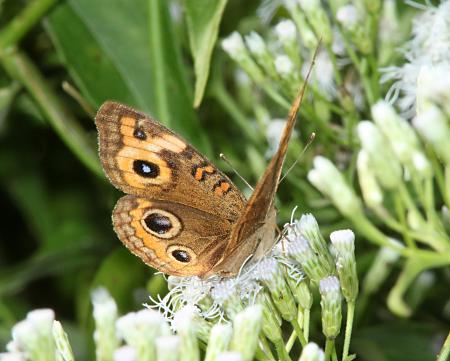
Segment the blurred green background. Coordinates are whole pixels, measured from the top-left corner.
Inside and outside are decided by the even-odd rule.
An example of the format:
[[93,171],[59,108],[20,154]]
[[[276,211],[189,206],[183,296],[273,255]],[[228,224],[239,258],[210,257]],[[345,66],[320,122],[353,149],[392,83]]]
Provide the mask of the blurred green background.
[[[153,116],[186,138],[221,168],[229,172],[228,166],[218,159],[219,152],[225,153],[239,172],[254,185],[266,165],[265,152],[268,145],[263,131],[249,124],[253,116],[247,99],[241,98],[233,77],[234,65],[214,41],[234,31],[266,30],[255,14],[260,1],[252,0],[209,1],[117,0],[90,0],[42,1],[2,0],[0,6],[0,238],[0,350],[10,338],[10,328],[31,309],[50,306],[69,333],[79,360],[92,356],[92,324],[89,293],[97,285],[105,285],[117,301],[121,312],[139,309],[149,294],[165,293],[165,279],[143,264],[123,247],[112,230],[111,211],[120,194],[107,181],[101,170],[96,151],[96,132],[92,117],[96,110],[106,99],[121,101]],[[444,322],[434,307],[442,308],[446,290],[436,286],[411,320],[399,320],[386,309],[384,290],[371,299],[355,330],[354,347],[364,360],[431,360],[439,345]],[[332,143],[316,124],[299,122],[300,136],[292,144],[287,164],[297,157],[311,131],[318,131],[317,139],[281,186],[279,224],[287,222],[294,205],[300,205],[300,211],[313,212],[325,232],[348,225],[331,205],[304,179],[313,155],[318,153],[333,157],[337,152],[346,158],[351,150],[349,145]],[[369,264],[377,248],[363,243],[358,245],[357,261],[362,275]],[[287,110],[262,98],[272,118],[284,118]],[[18,20],[18,28],[10,27],[12,19]],[[242,190],[243,185],[230,174]],[[211,54],[211,72],[207,78]],[[31,5],[28,15],[22,12]],[[193,39],[188,39],[188,28]]]

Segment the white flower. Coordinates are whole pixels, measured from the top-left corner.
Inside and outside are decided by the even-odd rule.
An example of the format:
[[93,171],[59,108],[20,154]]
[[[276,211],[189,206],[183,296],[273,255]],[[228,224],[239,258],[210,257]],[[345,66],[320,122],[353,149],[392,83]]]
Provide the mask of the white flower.
[[429,106],[431,102],[443,108],[450,117],[450,63],[446,63],[433,66],[422,66],[419,71],[417,82],[417,115],[424,111]]
[[406,62],[403,66],[397,67],[390,67],[382,69],[385,73],[380,82],[386,82],[390,80],[395,80],[395,81],[386,97],[390,102],[398,101],[400,107],[409,118],[414,115],[414,106],[416,101],[418,76],[422,66],[436,66],[440,64],[448,64],[450,61],[450,1],[444,1],[437,8],[431,5],[415,19],[412,30],[413,36],[411,41],[404,48]]
[[285,19],[278,23],[275,28],[275,31],[278,37],[282,43],[289,43],[296,40],[296,27],[293,21],[288,19]]
[[336,17],[339,22],[344,26],[344,28],[351,30],[355,29],[355,28],[360,20],[360,16],[358,12],[358,10],[354,5],[350,4],[343,6],[339,8],[336,14]]
[[236,31],[235,31],[223,40],[221,44],[223,49],[230,55],[233,59],[238,60],[242,58],[242,55],[246,53],[246,48],[243,40],[241,34]]
[[251,32],[249,35],[245,36],[245,42],[247,45],[252,54],[259,56],[263,55],[267,50],[266,45],[263,39],[259,34],[255,32]]
[[283,54],[284,55],[278,55],[275,59],[275,67],[278,73],[283,77],[285,77],[291,74],[293,70],[294,66],[292,62],[288,56]]

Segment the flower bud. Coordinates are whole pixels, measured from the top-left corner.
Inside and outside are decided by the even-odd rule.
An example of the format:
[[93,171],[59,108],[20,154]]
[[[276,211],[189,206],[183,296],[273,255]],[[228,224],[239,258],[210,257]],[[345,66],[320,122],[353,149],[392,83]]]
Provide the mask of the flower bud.
[[137,354],[136,350],[133,347],[129,346],[123,346],[118,348],[114,351],[113,358],[114,361],[138,361]]
[[354,302],[358,294],[358,281],[354,249],[354,241],[355,237],[353,232],[350,230],[341,230],[330,233],[330,239],[333,246],[333,250],[335,251],[336,267],[339,277],[342,292],[347,302]]
[[190,305],[184,307],[173,316],[172,327],[176,330],[178,335],[180,338],[180,346],[179,351],[182,356],[182,359],[186,361],[196,361],[200,360],[200,352],[197,339],[197,334],[199,326],[198,321],[199,317],[198,310],[195,306],[188,306]]
[[450,127],[447,119],[440,109],[436,106],[430,105],[426,110],[416,116],[417,117],[413,120],[413,124],[423,138],[430,143],[437,155],[448,165],[450,164],[450,142],[448,141],[450,138]]
[[233,321],[233,328],[234,330],[230,350],[239,352],[242,356],[242,361],[252,361],[258,344],[258,343],[262,320],[262,309],[260,305],[248,306],[244,311],[243,311],[236,315]]
[[375,175],[372,170],[369,160],[369,156],[365,150],[361,150],[358,154],[357,159],[357,163],[358,177],[362,195],[365,202],[368,207],[373,208],[377,208],[382,204],[383,200],[383,194],[376,179]]
[[219,323],[212,327],[208,344],[204,361],[213,361],[217,360],[218,355],[227,350],[231,340],[233,330],[231,324],[227,323]]
[[96,360],[108,361],[113,359],[114,350],[117,348],[119,343],[116,332],[117,306],[114,300],[105,288],[98,288],[92,292],[93,315],[95,322],[95,326],[94,339],[96,347]]
[[329,339],[333,339],[337,337],[340,331],[342,317],[340,284],[338,278],[334,276],[330,276],[321,280],[319,286],[319,291],[321,295],[322,328],[323,334]]
[[346,182],[343,176],[330,160],[321,156],[316,156],[314,159],[314,168],[308,172],[308,180],[323,193],[331,199],[333,203],[339,210],[343,214],[350,217],[362,212],[360,200],[357,197],[355,193]]
[[[430,176],[431,166],[423,163],[428,162],[421,150],[420,144],[416,134],[408,122],[397,114],[392,106],[388,103],[384,101],[380,101],[372,107],[372,115],[375,122],[388,140],[391,146],[393,151],[402,164],[409,168],[413,172],[420,171],[421,176],[425,174]],[[422,169],[417,169],[417,166]]]
[[301,218],[297,225],[297,227],[302,235],[307,239],[311,247],[315,252],[321,263],[323,268],[327,270],[328,275],[334,274],[334,263],[332,258],[327,244],[321,233],[317,222],[315,218],[312,214],[306,214],[301,216]]
[[303,348],[299,361],[325,361],[325,355],[323,351],[317,345],[317,344],[310,342]]
[[12,336],[14,344],[22,351],[26,359],[41,361],[50,361],[55,360],[55,345],[52,332],[52,327],[54,319],[54,311],[50,309],[39,309],[28,312],[26,319],[16,324],[12,329]]
[[295,319],[297,315],[295,300],[285,280],[282,270],[277,261],[273,258],[264,258],[258,265],[258,272],[259,278],[267,288],[275,305],[283,319],[290,321]]
[[52,331],[54,340],[56,347],[56,351],[59,356],[58,359],[61,359],[63,361],[74,361],[74,356],[67,335],[63,329],[61,323],[58,321],[53,321]]
[[370,163],[373,167],[373,170],[380,184],[387,189],[396,189],[402,180],[402,170],[400,164],[394,155],[389,144],[377,126],[368,121],[363,121],[359,123],[357,128],[359,137],[363,148],[368,154]]
[[317,255],[311,247],[307,239],[302,236],[296,237],[291,237],[288,244],[287,249],[287,253],[290,258],[298,262],[301,266],[308,278],[317,283],[321,279],[330,275],[330,271],[328,267],[324,267]]
[[277,341],[282,340],[282,335],[281,330],[282,320],[269,294],[265,290],[261,290],[256,297],[256,304],[262,305],[262,330],[266,337],[273,342]]
[[157,338],[155,342],[156,354],[156,361],[176,361],[180,360],[180,337],[171,335],[172,336],[161,336]]
[[154,359],[156,354],[154,341],[160,335],[168,334],[169,329],[167,324],[162,315],[158,312],[148,309],[144,309],[137,312],[131,312],[119,318],[116,323],[117,332],[120,338],[125,340],[127,344],[135,349],[139,360],[150,359]]

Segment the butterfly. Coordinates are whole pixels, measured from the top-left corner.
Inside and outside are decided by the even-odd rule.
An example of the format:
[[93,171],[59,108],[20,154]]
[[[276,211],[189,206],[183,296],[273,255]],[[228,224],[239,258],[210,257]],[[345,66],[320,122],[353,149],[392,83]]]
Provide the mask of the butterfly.
[[139,257],[147,264],[167,274],[179,276],[198,276],[204,278],[214,275],[225,277],[235,276],[246,261],[260,259],[272,248],[276,239],[276,220],[275,197],[288,147],[309,74],[292,105],[277,150],[248,200],[226,175],[219,170],[204,156],[179,136],[152,118],[128,106],[110,101],[105,102],[98,111],[95,120],[99,136],[99,154],[104,171],[112,184],[127,195],[119,199],[112,213],[113,226],[119,238],[130,251]]

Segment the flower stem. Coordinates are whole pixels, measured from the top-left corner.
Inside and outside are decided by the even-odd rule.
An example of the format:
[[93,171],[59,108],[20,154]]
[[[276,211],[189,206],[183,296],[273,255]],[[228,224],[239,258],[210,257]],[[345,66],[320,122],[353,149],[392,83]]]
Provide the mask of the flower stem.
[[310,318],[310,309],[306,309],[304,310],[303,319],[303,334],[306,342],[308,342],[309,338],[309,334]]
[[408,227],[406,223],[406,218],[404,206],[398,194],[394,194],[394,201],[397,214],[400,221],[401,227],[401,231],[404,239],[408,247],[412,248],[416,248],[416,245],[414,241],[408,231]]
[[278,357],[279,360],[282,361],[291,361],[291,359],[286,349],[282,339],[279,339],[274,342]]
[[303,347],[307,344],[307,342],[305,338],[298,322],[298,320],[292,320],[291,323],[295,331],[300,342]]
[[294,344],[295,344],[295,340],[297,339],[297,335],[295,331],[296,330],[293,330],[286,344],[285,348],[288,353],[290,352]]
[[350,344],[352,332],[355,308],[355,301],[351,301],[347,303],[347,316],[345,333],[344,344],[343,348],[342,361],[345,361],[348,355],[349,351]]
[[330,339],[328,339],[326,340],[325,351],[325,361],[329,361],[331,359],[331,355],[333,351],[334,347],[334,340]]

